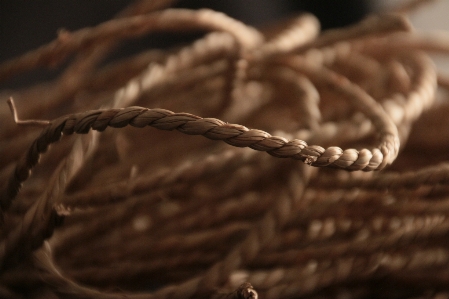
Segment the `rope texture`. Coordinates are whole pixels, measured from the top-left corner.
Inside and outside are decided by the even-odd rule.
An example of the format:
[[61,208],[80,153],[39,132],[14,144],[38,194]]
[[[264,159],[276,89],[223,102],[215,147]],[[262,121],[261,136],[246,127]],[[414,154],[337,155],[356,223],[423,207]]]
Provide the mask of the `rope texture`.
[[[318,19],[307,13],[263,32],[215,11],[166,8],[174,1],[138,1],[132,4],[111,21],[74,32],[61,32],[55,41],[0,65],[0,81],[40,67],[64,67],[60,76],[53,81],[12,91],[18,110],[10,100],[14,123],[6,106],[0,106],[0,174],[1,180],[0,297],[17,298],[69,297],[74,298],[285,298],[448,298],[449,251],[445,238],[449,231],[447,145],[448,109],[445,78],[430,59],[429,53],[448,54],[449,40],[447,33],[414,33],[405,13],[427,1],[405,1],[391,14],[370,17],[350,27],[320,33]],[[194,31],[209,31],[191,44],[170,50],[149,50],[105,66],[100,63],[123,39],[137,38],[156,31]],[[23,126],[44,126],[40,134]]]

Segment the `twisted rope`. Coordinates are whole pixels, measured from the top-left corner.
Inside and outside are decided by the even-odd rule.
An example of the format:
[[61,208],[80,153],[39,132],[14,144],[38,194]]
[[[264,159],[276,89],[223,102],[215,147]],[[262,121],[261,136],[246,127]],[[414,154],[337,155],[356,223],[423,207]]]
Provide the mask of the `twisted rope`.
[[[20,120],[11,101],[14,122],[22,127],[39,126],[45,127],[37,139],[32,133],[20,134],[11,121],[1,119],[0,179],[5,182],[0,201],[3,219],[0,241],[0,297],[20,297],[24,289],[31,291],[26,295],[95,298],[258,298],[305,297],[309,298],[336,297],[436,297],[447,291],[448,248],[444,237],[449,233],[447,172],[443,148],[447,145],[446,130],[428,131],[436,121],[445,128],[447,104],[436,91],[446,81],[425,52],[448,54],[447,34],[429,35],[413,32],[405,15],[380,15],[347,28],[318,33],[319,25],[314,16],[304,15],[291,20],[285,27],[266,34],[213,11],[168,10],[151,12],[171,2],[142,0],[133,4],[118,17],[130,16],[71,33],[61,32],[58,40],[0,66],[0,80],[39,66],[58,65],[74,52],[78,54],[56,81],[13,93],[21,101],[42,97],[45,103],[19,105],[24,118],[53,118],[52,110],[63,106],[67,115],[50,121]],[[159,30],[172,31],[201,30],[214,31],[188,46],[169,51],[149,51],[102,68],[98,63],[119,41]],[[135,129],[109,130],[103,134],[78,136],[73,144],[61,136],[128,126],[149,127],[220,140],[240,149],[154,130],[148,136]],[[275,157],[297,159],[315,168],[257,153],[262,150]],[[411,1],[395,11],[404,11],[424,1]],[[371,173],[393,163],[393,171]],[[120,286],[133,292],[110,291],[110,286]],[[71,115],[70,110],[95,109]],[[54,142],[62,144],[43,155]],[[29,178],[22,193],[18,194],[23,182]],[[377,137],[376,148],[367,146]],[[14,160],[25,151],[16,166]],[[420,166],[440,161],[436,166]],[[192,113],[175,113],[181,109]]]
[[383,159],[391,152],[397,152],[397,144],[388,140],[395,137],[389,130],[385,130],[386,141],[382,141],[381,150],[377,149],[372,150],[364,149],[358,152],[352,148],[344,151],[337,147],[330,147],[326,149],[314,145],[310,146],[304,141],[296,139],[288,140],[282,137],[274,136],[261,130],[249,129],[244,126],[236,124],[229,124],[214,118],[204,118],[188,113],[176,113],[163,109],[151,109],[137,106],[119,109],[97,110],[68,115],[54,120],[50,124],[33,143],[28,152],[18,164],[0,201],[3,210],[8,208],[12,200],[18,193],[21,183],[27,179],[31,170],[37,163],[41,154],[45,152],[50,144],[59,141],[62,134],[69,135],[74,133],[85,134],[91,129],[103,132],[108,127],[121,128],[128,125],[139,128],[150,126],[162,130],[176,130],[189,135],[200,135],[213,140],[222,140],[231,145],[238,147],[248,147],[260,151],[264,151],[275,157],[302,160],[305,164],[315,166],[331,166],[346,169],[350,169],[373,170],[378,170],[384,167],[392,158]]

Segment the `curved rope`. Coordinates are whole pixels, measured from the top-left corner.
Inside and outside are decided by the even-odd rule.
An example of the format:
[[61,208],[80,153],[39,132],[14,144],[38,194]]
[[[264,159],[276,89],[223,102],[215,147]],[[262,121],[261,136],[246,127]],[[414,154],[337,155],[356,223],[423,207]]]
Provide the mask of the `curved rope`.
[[357,151],[352,148],[344,151],[336,147],[330,147],[326,149],[313,145],[309,146],[306,142],[298,139],[288,140],[282,137],[274,136],[261,130],[249,129],[244,126],[236,124],[229,124],[214,118],[204,118],[188,113],[177,113],[163,109],[152,109],[134,106],[120,109],[96,110],[64,116],[52,121],[48,127],[44,129],[40,136],[35,140],[25,156],[19,162],[0,201],[3,210],[8,208],[12,200],[17,194],[22,182],[28,178],[31,170],[37,163],[41,154],[45,152],[50,144],[59,141],[62,134],[69,135],[74,133],[81,134],[88,133],[90,129],[103,131],[108,127],[121,128],[128,125],[140,128],[150,126],[162,130],[176,130],[189,135],[200,135],[213,140],[221,140],[231,145],[239,147],[248,147],[260,151],[264,151],[275,157],[301,160],[306,164],[313,166],[327,166],[345,169],[354,169],[353,165],[362,170],[380,170],[395,157],[387,158],[390,152],[397,154],[397,144],[388,140],[395,137],[394,133],[387,129],[384,130],[385,139],[379,149]]
[[[405,15],[376,16],[344,29],[327,31],[317,36],[319,25],[313,16],[303,15],[266,34],[218,13],[206,10],[194,11],[175,9],[115,20],[72,33],[61,32],[59,39],[42,48],[0,65],[0,79],[40,66],[57,65],[72,53],[78,53],[60,77],[51,84],[13,93],[19,100],[43,99],[46,105],[36,102],[20,109],[26,118],[54,118],[53,109],[64,106],[65,111],[96,109],[63,116],[51,121],[20,120],[13,106],[15,124],[45,127],[39,137],[19,134],[12,121],[0,119],[6,140],[1,142],[1,181],[5,181],[0,198],[1,214],[4,218],[0,241],[0,294],[20,296],[22,286],[38,287],[46,294],[92,298],[257,298],[254,288],[244,281],[250,281],[264,298],[299,297],[371,297],[373,284],[380,285],[385,277],[399,285],[393,294],[429,297],[446,290],[448,251],[443,240],[449,231],[447,216],[449,209],[446,162],[429,168],[421,164],[445,159],[446,131],[431,132],[428,128],[446,127],[447,104],[436,97],[436,89],[446,82],[425,52],[449,53],[446,34],[428,35],[412,32]],[[152,51],[103,68],[98,62],[119,40],[136,37],[156,30],[173,31],[199,30],[213,31],[192,44],[169,51]],[[126,126],[151,127],[223,141],[239,149],[202,141],[156,131],[144,141],[139,130],[113,130],[99,135],[102,141],[96,151],[88,150],[97,143],[89,135],[78,136],[74,146],[61,140],[62,135],[79,134]],[[120,15],[134,15],[166,5],[171,0],[153,1],[141,0]],[[400,145],[406,147],[393,167],[395,172],[365,173],[352,170],[377,171],[396,160]],[[42,157],[43,162],[16,201],[19,189]],[[100,290],[102,285],[133,289],[136,293]],[[256,153],[263,150],[273,156],[300,160],[313,167]],[[50,145],[60,140],[62,144],[50,154],[43,155]],[[157,289],[139,293],[150,282]],[[417,276],[424,282],[407,289]],[[382,297],[389,288],[373,292]],[[26,150],[26,154],[14,166],[16,158]],[[377,136],[374,150],[368,147]],[[181,109],[192,113],[175,113]]]

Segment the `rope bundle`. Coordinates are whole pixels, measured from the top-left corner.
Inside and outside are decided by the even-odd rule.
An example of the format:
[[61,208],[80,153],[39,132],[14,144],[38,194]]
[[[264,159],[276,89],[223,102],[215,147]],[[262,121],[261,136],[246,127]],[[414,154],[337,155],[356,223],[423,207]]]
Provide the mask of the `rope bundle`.
[[[372,16],[351,27],[319,33],[318,20],[307,14],[286,21],[280,28],[263,32],[212,10],[165,9],[171,1],[136,1],[114,20],[74,32],[61,31],[56,41],[0,65],[0,81],[40,67],[58,67],[75,54],[57,79],[13,92],[9,103],[15,122],[6,104],[0,107],[1,222],[0,243],[0,298],[258,298],[449,298],[449,248],[446,239],[449,232],[449,174],[447,151],[449,133],[447,91],[449,85],[430,58],[430,53],[445,54],[449,53],[449,34],[424,35],[412,30],[404,12],[420,1],[413,1],[397,9],[398,14]],[[121,41],[159,31],[199,31],[207,33],[191,44],[170,50],[149,50],[103,66],[102,61]]]

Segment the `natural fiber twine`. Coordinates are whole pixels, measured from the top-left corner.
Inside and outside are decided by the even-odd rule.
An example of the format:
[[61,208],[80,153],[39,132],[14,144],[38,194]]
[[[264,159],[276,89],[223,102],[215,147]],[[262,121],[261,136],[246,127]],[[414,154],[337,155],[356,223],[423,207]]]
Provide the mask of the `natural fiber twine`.
[[[2,98],[10,103],[0,105],[0,175],[1,181],[0,298],[449,298],[449,123],[448,80],[431,61],[429,54],[449,54],[449,33],[422,34],[412,29],[406,13],[423,1],[410,1],[398,8],[394,14],[373,16],[351,27],[320,33],[318,21],[311,15],[302,15],[263,32],[211,10],[166,9],[172,1],[137,1],[112,21],[74,32],[61,31],[56,41],[0,65],[0,81],[40,67],[65,67],[58,79],[18,90],[2,92]],[[120,42],[156,31],[206,31],[206,35],[191,44],[168,50],[151,50],[105,65],[101,63]]]

